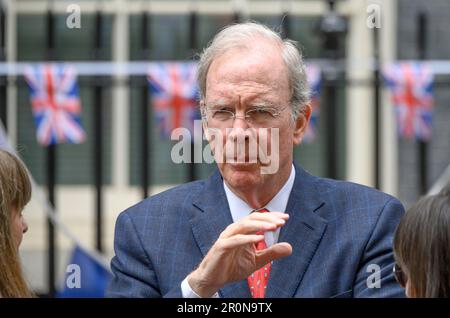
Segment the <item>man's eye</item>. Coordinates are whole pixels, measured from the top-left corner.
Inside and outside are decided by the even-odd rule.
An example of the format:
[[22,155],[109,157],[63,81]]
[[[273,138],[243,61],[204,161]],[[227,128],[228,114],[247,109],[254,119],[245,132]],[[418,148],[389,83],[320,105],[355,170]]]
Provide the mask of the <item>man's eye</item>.
[[225,106],[221,107],[213,108],[213,111],[216,112],[231,111],[231,108]]
[[218,109],[220,110],[215,110],[214,113],[217,114],[225,114],[230,112],[229,110],[225,109]]
[[273,115],[273,112],[271,110],[267,109],[256,109],[249,111],[250,114],[265,115]]

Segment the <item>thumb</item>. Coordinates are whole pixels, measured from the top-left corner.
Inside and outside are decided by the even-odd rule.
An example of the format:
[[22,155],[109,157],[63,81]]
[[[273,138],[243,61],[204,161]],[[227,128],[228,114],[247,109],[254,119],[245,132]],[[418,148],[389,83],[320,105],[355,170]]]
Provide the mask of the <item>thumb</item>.
[[292,254],[292,247],[289,243],[285,242],[281,243],[279,243],[275,244],[268,248],[257,252],[256,255],[256,266],[258,270],[260,268],[272,261],[281,258],[288,256]]

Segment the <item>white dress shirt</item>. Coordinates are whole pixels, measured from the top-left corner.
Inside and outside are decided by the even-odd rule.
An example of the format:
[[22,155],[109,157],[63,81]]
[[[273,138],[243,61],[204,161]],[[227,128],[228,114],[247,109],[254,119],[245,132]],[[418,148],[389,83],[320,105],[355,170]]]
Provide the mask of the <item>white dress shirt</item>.
[[[289,197],[294,184],[295,176],[295,169],[293,164],[290,175],[286,182],[280,190],[265,207],[270,212],[280,212],[285,213]],[[243,200],[233,193],[231,189],[223,182],[224,189],[233,221],[236,222],[250,214],[254,209],[251,207]],[[183,280],[181,287],[183,298],[200,298],[200,296],[194,292],[188,283],[187,278]],[[273,232],[265,232],[265,241],[267,246],[269,247],[278,242],[280,228]],[[219,297],[218,292],[211,297],[215,298]]]

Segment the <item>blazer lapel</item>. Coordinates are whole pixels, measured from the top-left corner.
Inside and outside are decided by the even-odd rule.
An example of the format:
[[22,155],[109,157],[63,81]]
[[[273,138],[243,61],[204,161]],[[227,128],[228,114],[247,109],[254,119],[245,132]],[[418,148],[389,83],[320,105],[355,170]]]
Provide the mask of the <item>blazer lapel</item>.
[[295,165],[296,173],[294,185],[287,205],[286,212],[291,216],[280,232],[279,242],[287,242],[292,245],[293,251],[291,255],[273,262],[266,293],[266,298],[282,297],[284,298],[293,297],[317,249],[326,229],[327,223],[325,220],[315,213],[319,209],[325,204],[319,197],[319,192],[315,185],[314,178],[297,165]]
[[[233,222],[225,192],[223,186],[223,181],[218,169],[205,183],[203,190],[193,202],[194,207],[190,216],[190,223],[195,240],[200,249],[203,256],[204,257],[218,238],[221,232],[229,225]],[[251,296],[246,279],[239,282],[228,284],[219,291],[222,297],[231,298],[249,298]]]

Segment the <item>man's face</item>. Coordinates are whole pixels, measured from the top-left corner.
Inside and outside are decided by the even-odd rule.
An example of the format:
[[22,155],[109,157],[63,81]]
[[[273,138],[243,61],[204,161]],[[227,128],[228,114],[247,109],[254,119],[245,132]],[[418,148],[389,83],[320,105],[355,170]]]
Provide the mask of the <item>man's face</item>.
[[[205,100],[202,101],[207,109],[221,109],[230,110],[236,114],[238,118],[221,125],[218,121],[211,120],[211,110],[208,114],[208,128],[219,129],[222,133],[222,148],[224,152],[223,160],[216,160],[220,171],[226,182],[235,189],[244,190],[256,186],[262,185],[269,180],[279,177],[283,179],[290,170],[293,156],[293,145],[299,143],[310,114],[306,116],[301,115],[301,124],[292,121],[292,109],[290,105],[291,93],[287,70],[281,56],[281,49],[274,44],[260,41],[249,49],[233,49],[216,58],[210,66],[207,77]],[[278,151],[279,168],[272,174],[261,173],[264,161],[259,158],[254,163],[244,162],[236,162],[237,157],[230,156],[230,149],[240,149],[236,146],[237,140],[245,140],[245,159],[249,162],[249,139],[253,136],[259,148],[262,142],[266,142],[269,151]],[[257,109],[262,106],[272,110],[276,110],[277,115],[269,122],[261,126],[244,119],[246,112],[253,109]],[[271,145],[271,137],[272,133],[278,133],[279,145]],[[258,132],[258,128],[268,128],[269,135],[265,138]],[[249,138],[240,138],[250,127],[257,134],[248,133]],[[217,149],[219,140],[210,141],[212,149]]]

